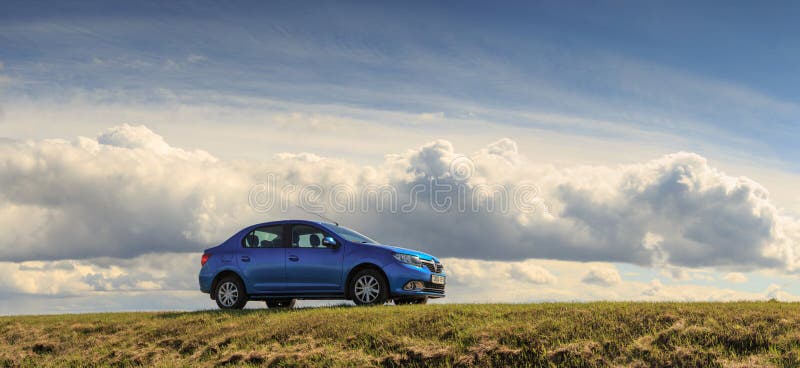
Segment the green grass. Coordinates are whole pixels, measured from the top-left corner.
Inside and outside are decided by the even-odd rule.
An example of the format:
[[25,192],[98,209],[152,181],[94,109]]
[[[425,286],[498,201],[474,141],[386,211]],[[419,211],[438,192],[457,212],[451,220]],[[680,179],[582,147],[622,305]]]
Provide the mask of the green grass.
[[124,313],[7,317],[0,318],[0,366],[192,366],[211,367],[231,364],[261,366],[509,366],[525,367],[560,366],[707,367],[800,366],[800,304],[768,302],[702,303],[600,303],[448,305],[361,307],[340,307],[288,310],[205,311],[182,313]]

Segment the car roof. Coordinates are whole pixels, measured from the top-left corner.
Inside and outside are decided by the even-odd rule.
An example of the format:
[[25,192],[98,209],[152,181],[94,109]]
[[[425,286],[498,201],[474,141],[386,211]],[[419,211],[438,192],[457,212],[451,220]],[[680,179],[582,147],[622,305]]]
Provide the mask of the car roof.
[[292,219],[286,220],[280,220],[261,223],[248,226],[249,228],[274,225],[295,224],[301,224],[320,225],[335,226],[335,224],[327,222],[306,220]]

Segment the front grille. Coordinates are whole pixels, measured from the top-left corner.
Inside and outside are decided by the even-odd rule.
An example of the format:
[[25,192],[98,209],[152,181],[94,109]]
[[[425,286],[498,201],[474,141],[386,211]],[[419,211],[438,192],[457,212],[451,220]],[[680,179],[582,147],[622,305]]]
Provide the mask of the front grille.
[[423,291],[444,294],[445,289],[445,285],[441,284],[436,284],[429,282],[424,282],[424,286]]
[[422,260],[422,264],[432,272],[435,273],[441,273],[443,270],[443,266],[441,263],[437,262],[434,263],[434,261]]

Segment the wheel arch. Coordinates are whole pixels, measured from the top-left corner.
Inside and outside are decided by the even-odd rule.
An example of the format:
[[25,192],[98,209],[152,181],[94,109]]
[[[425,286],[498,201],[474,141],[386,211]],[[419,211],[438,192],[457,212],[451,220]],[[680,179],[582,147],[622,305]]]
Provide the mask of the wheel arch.
[[220,280],[225,277],[232,276],[238,278],[241,282],[244,289],[245,294],[247,294],[247,288],[246,284],[241,276],[235,271],[228,269],[219,272],[214,278],[211,285],[211,291],[210,293],[211,299],[214,299],[215,290]]
[[385,272],[381,267],[374,263],[368,262],[362,262],[351,269],[347,276],[345,286],[345,298],[349,300],[353,298],[351,293],[350,286],[354,276],[359,272],[366,269],[373,269],[379,272],[383,278],[388,288],[387,292],[389,292],[388,296],[391,297],[391,287],[389,284],[389,280]]

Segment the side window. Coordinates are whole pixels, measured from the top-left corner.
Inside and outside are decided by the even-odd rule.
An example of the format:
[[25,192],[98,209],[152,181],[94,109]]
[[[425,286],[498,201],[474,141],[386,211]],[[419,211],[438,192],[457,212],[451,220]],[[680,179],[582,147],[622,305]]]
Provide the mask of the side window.
[[250,232],[243,240],[243,246],[247,248],[279,248],[283,246],[282,240],[283,226],[281,225],[276,225],[272,226],[269,226],[257,228]]
[[328,248],[321,243],[326,234],[318,228],[306,225],[294,225],[292,228],[292,240],[291,247],[296,248]]

